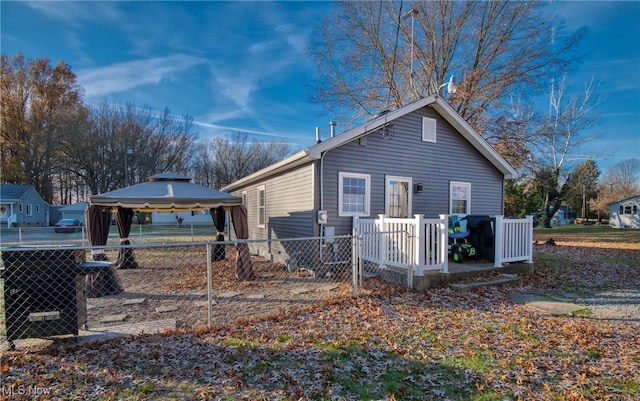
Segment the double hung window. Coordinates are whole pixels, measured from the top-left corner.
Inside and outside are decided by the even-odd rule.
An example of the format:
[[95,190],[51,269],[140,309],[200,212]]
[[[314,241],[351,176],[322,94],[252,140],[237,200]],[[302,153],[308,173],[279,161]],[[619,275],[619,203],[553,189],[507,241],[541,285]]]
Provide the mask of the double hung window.
[[469,183],[452,181],[450,184],[450,214],[461,215],[468,215],[470,212],[470,198],[471,184]]
[[339,211],[339,216],[368,216],[370,208],[370,176],[367,174],[362,174],[339,172],[339,191],[338,195]]

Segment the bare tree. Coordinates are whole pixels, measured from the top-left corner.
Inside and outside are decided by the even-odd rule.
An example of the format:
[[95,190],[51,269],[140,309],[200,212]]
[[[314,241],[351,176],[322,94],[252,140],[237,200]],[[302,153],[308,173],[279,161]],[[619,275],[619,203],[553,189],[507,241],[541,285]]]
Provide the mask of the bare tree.
[[630,158],[616,163],[607,169],[602,181],[603,184],[611,186],[612,190],[614,187],[621,197],[631,196],[640,192],[640,159],[636,158]]
[[454,108],[481,133],[485,133],[488,117],[498,104],[511,93],[526,90],[534,93],[547,78],[567,70],[577,59],[572,50],[584,31],[566,35],[544,2],[491,1],[487,2],[462,1],[450,2],[417,1],[409,3],[391,1],[339,2],[337,11],[322,24],[310,52],[324,78],[314,83],[315,101],[324,103],[331,112],[351,122],[386,109],[402,106],[420,98],[437,92],[450,75],[456,75],[457,91],[449,99]]
[[219,188],[281,160],[290,153],[290,145],[276,142],[263,143],[256,140],[249,141],[248,133],[236,132],[227,137],[216,137],[207,142],[200,143],[196,148],[192,162],[192,169],[194,173],[194,182],[215,188]]
[[593,210],[597,210],[600,216],[608,216],[609,212],[609,203],[634,195],[640,194],[640,159],[634,158],[630,158],[611,165],[604,173],[600,180],[599,185],[598,197],[590,202],[590,206]]
[[562,182],[571,156],[579,152],[581,145],[595,138],[595,135],[586,135],[596,124],[599,116],[594,110],[601,100],[594,96],[596,86],[593,80],[587,83],[581,96],[566,97],[566,80],[562,79],[557,86],[552,84],[549,96],[549,111],[535,119],[529,127],[531,131],[528,135],[528,161],[526,166],[529,170],[532,177],[544,176],[545,187],[548,192],[543,196],[544,202],[540,205],[543,211],[542,219],[545,227],[550,227],[551,218],[560,206],[568,188],[563,187]]
[[2,181],[7,182],[33,185],[45,201],[52,202],[54,198],[53,178],[55,169],[59,168],[60,163],[59,156],[60,144],[67,132],[75,130],[86,114],[85,108],[81,100],[81,90],[69,65],[61,62],[52,67],[48,58],[26,59],[19,52],[14,58],[2,53],[2,67],[0,92],[0,124],[2,155]]
[[181,118],[171,115],[167,108],[160,115],[149,109],[140,109],[131,104],[103,103],[92,107],[84,129],[76,132],[65,141],[63,149],[68,169],[83,180],[91,194],[102,193],[146,180],[151,175],[168,171],[186,173],[191,154],[191,147],[197,135],[193,130],[192,120],[188,116]]

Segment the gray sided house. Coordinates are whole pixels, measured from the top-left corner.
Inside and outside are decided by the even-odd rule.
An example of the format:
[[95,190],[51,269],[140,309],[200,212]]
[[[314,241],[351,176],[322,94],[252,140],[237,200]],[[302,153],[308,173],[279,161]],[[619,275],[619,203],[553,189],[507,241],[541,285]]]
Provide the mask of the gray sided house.
[[[223,190],[243,197],[248,213],[250,239],[281,239],[352,234],[353,216],[374,218],[381,214],[391,217],[412,217],[418,213],[430,219],[442,214],[475,215],[501,215],[503,211],[503,181],[516,175],[515,170],[439,96],[433,95],[376,117],[359,126],[319,142],[275,164],[226,186]],[[252,249],[257,253],[283,260],[288,256],[280,249]]]
[[88,202],[81,202],[83,201],[72,204],[65,206],[59,209],[59,213],[63,219],[76,219],[85,225],[85,213],[88,206]]
[[29,185],[20,185],[4,184],[0,186],[0,224],[6,227],[29,226],[48,226],[50,223],[49,214],[50,205],[44,201],[35,189]]
[[638,194],[633,196],[625,198],[609,204],[610,208],[609,225],[614,228],[625,228],[640,229],[640,194]]

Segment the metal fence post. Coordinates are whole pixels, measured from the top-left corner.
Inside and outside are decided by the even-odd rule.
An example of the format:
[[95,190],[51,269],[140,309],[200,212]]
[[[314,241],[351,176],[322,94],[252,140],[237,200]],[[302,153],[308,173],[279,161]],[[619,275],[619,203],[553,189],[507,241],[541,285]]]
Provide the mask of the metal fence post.
[[212,246],[209,242],[206,244],[207,272],[207,299],[208,321],[208,325],[212,327],[212,311],[213,299],[212,276]]
[[354,298],[358,296],[358,269],[359,259],[358,250],[357,230],[355,227],[352,231],[352,293]]

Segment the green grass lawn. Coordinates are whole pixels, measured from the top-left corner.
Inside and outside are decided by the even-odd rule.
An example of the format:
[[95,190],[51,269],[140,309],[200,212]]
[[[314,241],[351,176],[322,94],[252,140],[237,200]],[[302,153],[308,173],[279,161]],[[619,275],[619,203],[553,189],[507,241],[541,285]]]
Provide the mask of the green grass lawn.
[[636,229],[616,229],[606,225],[595,224],[589,225],[574,224],[574,225],[557,226],[552,228],[534,228],[533,232],[534,236],[534,240],[545,241],[551,238],[557,241],[594,242],[613,243],[640,243],[640,230]]

